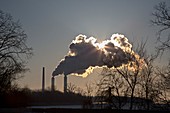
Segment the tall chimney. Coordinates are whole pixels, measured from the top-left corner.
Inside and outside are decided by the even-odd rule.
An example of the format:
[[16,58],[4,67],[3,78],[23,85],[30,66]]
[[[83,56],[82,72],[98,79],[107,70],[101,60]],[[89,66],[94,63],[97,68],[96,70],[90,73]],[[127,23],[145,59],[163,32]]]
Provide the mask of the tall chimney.
[[67,75],[64,75],[64,93],[67,93]]
[[45,67],[43,67],[42,74],[42,93],[44,93],[45,87]]
[[52,76],[51,81],[51,91],[54,91],[55,89],[55,80],[54,76]]

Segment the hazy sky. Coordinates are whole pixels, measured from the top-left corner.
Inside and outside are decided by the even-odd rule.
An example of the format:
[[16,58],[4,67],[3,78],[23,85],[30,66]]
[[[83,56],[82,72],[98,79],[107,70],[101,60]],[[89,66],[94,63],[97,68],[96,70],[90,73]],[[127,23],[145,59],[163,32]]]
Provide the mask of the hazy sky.
[[[93,36],[101,40],[109,38],[114,33],[120,33],[125,35],[132,42],[139,42],[148,38],[148,51],[152,52],[156,41],[155,34],[157,29],[148,22],[151,18],[151,14],[153,11],[153,7],[157,4],[163,0],[0,0],[0,9],[11,14],[15,20],[19,20],[28,36],[28,45],[34,49],[34,56],[29,61],[28,66],[30,69],[30,71],[26,73],[24,78],[19,80],[19,82],[22,87],[27,86],[33,89],[41,89],[41,71],[43,66],[47,67],[46,68],[46,87],[50,86],[51,75],[53,71],[60,61],[66,55],[68,51],[68,47],[70,43],[74,38],[76,36],[81,33],[89,36]],[[69,76],[69,82],[76,84],[83,87],[86,82],[93,82],[97,80],[98,71],[96,71],[85,79],[80,77],[73,76]],[[56,81],[57,89],[62,90],[63,88],[63,76],[57,76]],[[164,0],[168,4],[170,4],[170,0]]]

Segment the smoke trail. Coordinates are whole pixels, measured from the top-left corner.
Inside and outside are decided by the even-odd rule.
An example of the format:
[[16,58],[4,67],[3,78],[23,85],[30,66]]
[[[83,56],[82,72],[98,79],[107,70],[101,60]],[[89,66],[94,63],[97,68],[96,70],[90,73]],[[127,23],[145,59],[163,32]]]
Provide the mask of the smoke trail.
[[113,34],[110,40],[106,40],[100,43],[97,42],[97,39],[93,38],[95,37],[90,37],[88,38],[84,35],[80,34],[72,41],[69,47],[69,49],[68,56],[67,54],[63,60],[61,60],[61,61],[57,67],[53,72],[52,75],[55,76],[60,74],[69,75],[67,74],[72,74],[81,76],[85,77],[86,76],[92,72],[94,68],[106,66],[110,68],[114,67],[115,68],[122,66],[123,64],[127,64],[127,63],[135,58],[134,52],[132,50],[132,45],[129,43],[127,38],[123,35],[117,34]]

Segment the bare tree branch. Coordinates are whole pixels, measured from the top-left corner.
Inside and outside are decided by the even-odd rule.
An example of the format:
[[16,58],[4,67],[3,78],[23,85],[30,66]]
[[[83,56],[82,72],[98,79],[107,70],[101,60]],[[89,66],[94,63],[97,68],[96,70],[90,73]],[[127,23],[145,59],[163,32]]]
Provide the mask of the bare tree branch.
[[10,14],[4,12],[0,10],[0,92],[3,91],[8,90],[9,87],[11,87],[12,83],[16,80],[21,77],[21,73],[25,72],[27,69],[25,66],[26,62],[27,64],[27,59],[31,57],[32,55],[32,48],[28,47],[26,43],[27,37],[27,36],[19,23],[19,21],[15,22]]
[[162,37],[162,34],[166,32],[167,33],[169,33],[170,27],[170,8],[168,7],[167,6],[165,2],[161,2],[153,8],[156,10],[152,13],[153,19],[151,21],[152,24],[160,28],[160,29],[157,33],[157,39],[159,43],[160,41],[160,45],[156,48],[158,51],[158,53],[164,54],[162,53],[166,50],[169,50],[170,48],[170,36],[167,36],[167,39],[166,37]]

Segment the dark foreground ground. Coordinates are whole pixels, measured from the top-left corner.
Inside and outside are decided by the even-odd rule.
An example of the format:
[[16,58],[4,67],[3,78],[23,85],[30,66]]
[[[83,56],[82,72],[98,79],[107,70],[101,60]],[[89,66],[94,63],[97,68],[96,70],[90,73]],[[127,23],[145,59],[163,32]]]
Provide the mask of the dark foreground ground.
[[[29,91],[25,90],[23,91],[15,91],[8,94],[9,93],[5,94],[0,93],[0,113],[164,113],[162,112],[170,113],[170,111],[144,111],[138,110],[134,111],[124,110],[121,111],[108,109],[82,109],[79,107],[77,107],[81,109],[74,108],[73,105],[89,105],[89,102],[90,102],[91,105],[91,101],[90,101],[86,101],[89,100],[89,97],[81,96],[80,94],[68,93],[65,94],[61,92],[55,91],[56,92],[46,91],[43,93],[40,91]],[[48,106],[61,106],[59,105],[63,105],[65,106],[70,105],[73,107],[65,108],[54,108],[56,107],[48,108]],[[27,107],[30,106],[47,106],[45,107],[39,108]]]
[[50,108],[44,108],[46,109],[38,108],[31,109],[21,108],[14,108],[12,109],[0,109],[0,113],[170,113],[170,111],[154,111],[138,110],[132,110],[134,111],[126,110],[120,110],[104,109],[66,109]]
[[170,111],[143,111],[135,110],[137,111],[122,110],[121,111],[117,110],[113,110],[109,109],[111,110],[107,109],[44,109],[46,110],[38,109],[34,109],[33,112],[45,113],[43,112],[48,113],[161,113],[165,112],[169,113]]

